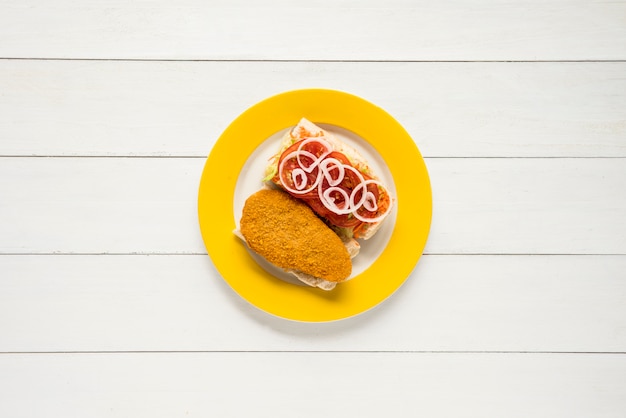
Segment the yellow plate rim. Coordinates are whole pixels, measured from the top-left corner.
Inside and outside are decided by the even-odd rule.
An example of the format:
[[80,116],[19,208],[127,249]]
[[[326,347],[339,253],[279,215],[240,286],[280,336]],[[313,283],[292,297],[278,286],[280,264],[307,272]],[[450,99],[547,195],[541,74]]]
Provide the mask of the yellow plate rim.
[[[414,141],[399,123],[383,109],[355,95],[341,91],[315,88],[288,91],[270,97],[252,106],[235,119],[220,136],[208,156],[201,176],[198,194],[198,217],[201,234],[208,254],[219,273],[237,294],[254,306],[265,312],[284,319],[307,322],[328,322],[352,317],[373,308],[391,296],[408,278],[422,255],[429,233],[432,215],[432,193],[426,165]],[[232,232],[236,228],[233,204],[236,185],[240,173],[250,155],[269,137],[297,123],[303,116],[315,123],[334,125],[351,131],[369,143],[387,164],[395,182],[397,211],[396,222],[387,246],[367,270],[329,292],[306,286],[293,285],[270,275],[254,261],[243,244]]]

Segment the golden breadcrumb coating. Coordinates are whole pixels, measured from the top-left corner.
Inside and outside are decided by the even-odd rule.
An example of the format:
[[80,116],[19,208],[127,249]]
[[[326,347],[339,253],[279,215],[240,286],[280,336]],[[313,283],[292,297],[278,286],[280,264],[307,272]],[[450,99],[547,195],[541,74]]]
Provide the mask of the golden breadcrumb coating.
[[330,281],[337,282],[343,281],[351,275],[352,266],[350,256],[341,239],[322,221],[314,213],[306,204],[295,199],[283,191],[263,189],[250,196],[245,203],[240,224],[240,230],[250,248],[273,264],[286,270],[292,270],[301,272]]

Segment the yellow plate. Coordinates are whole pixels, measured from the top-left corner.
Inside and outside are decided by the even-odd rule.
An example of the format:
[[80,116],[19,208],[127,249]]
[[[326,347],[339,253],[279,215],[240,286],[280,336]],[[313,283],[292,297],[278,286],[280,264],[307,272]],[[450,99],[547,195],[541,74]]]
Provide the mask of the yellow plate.
[[[396,120],[385,111],[369,102],[348,93],[322,89],[306,89],[286,92],[269,98],[251,107],[234,120],[218,139],[207,160],[200,180],[198,207],[200,229],[207,251],[218,271],[235,292],[254,306],[270,314],[292,320],[311,322],[322,322],[343,319],[359,314],[379,304],[396,291],[412,272],[422,253],[428,237],[432,214],[432,201],[430,184],[426,166],[414,141]],[[373,252],[375,256],[366,269],[329,292],[315,288],[291,284],[274,276],[256,262],[245,246],[233,233],[238,221],[235,191],[241,183],[242,169],[247,166],[259,147],[271,140],[270,146],[277,152],[279,147],[279,134],[297,123],[303,117],[323,126],[337,127],[353,134],[379,155],[392,177],[395,188],[395,222],[389,225],[382,224],[390,230],[382,247]],[[363,243],[361,255],[377,236]],[[261,189],[261,172],[257,188]]]

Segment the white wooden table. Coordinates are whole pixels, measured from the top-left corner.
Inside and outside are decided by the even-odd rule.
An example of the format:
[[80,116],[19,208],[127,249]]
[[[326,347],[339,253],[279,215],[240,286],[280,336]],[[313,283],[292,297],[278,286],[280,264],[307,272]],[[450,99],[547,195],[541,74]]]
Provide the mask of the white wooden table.
[[[0,417],[290,417],[294,416],[559,417],[624,417],[626,413],[626,1],[553,0],[493,1],[328,0],[255,2],[243,0],[122,1],[0,0]],[[265,314],[238,297],[215,271],[199,233],[196,210],[198,184],[205,160],[220,133],[246,108],[276,93],[308,87],[332,88],[355,94],[384,108],[408,130],[424,156],[432,181],[434,214],[428,246],[410,278],[393,297],[372,311],[344,321],[321,324],[296,323]]]

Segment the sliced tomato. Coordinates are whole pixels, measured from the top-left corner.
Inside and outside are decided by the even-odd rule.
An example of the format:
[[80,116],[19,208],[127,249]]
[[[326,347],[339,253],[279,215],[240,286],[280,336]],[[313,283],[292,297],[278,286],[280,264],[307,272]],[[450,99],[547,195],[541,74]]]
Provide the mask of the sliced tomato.
[[[298,168],[303,168],[308,169],[317,161],[307,156],[301,156],[299,159],[293,156],[286,160],[287,157],[299,149],[303,140],[293,144],[282,153],[278,162],[278,167],[284,166],[282,172],[277,173],[273,180],[277,184],[286,185],[293,190],[296,189],[294,181],[293,171]],[[305,144],[302,150],[310,153],[318,158],[324,154],[327,150],[323,143],[314,141]],[[314,167],[309,173],[307,169],[305,172],[307,180],[306,184],[312,186],[316,181],[319,171],[319,167]],[[313,189],[307,193],[301,194],[290,193],[296,197],[307,199],[317,197],[317,190]]]
[[[296,189],[293,177],[293,170],[301,167],[296,158],[292,158],[284,162],[283,170],[282,173],[277,173],[277,179],[280,185],[286,185],[292,189]],[[319,169],[315,168],[310,172],[306,174],[306,184],[312,186],[315,182],[317,178]],[[313,188],[308,193],[300,194],[295,194],[291,193],[293,196],[301,198],[314,198],[318,196],[317,188]]]
[[[381,196],[377,185],[370,183],[367,186],[367,190],[373,197],[373,201],[375,202],[377,209],[376,211],[371,211],[367,209],[364,205],[358,208],[356,212],[361,216],[365,218],[376,218],[381,213],[385,212],[389,204],[389,197],[386,193]],[[355,201],[359,201],[362,196],[362,190],[359,190],[355,197]]]
[[[326,178],[321,179],[322,184],[305,193],[292,193],[288,191],[296,189],[293,172],[297,169],[305,169],[298,172],[306,177],[307,189],[316,182],[319,174],[319,167],[310,168],[327,150],[324,144],[314,141],[305,144],[301,149],[314,155],[317,159],[301,155],[299,159],[289,155],[300,149],[303,141],[298,141],[285,150],[281,155],[277,165],[282,168],[281,172],[276,174],[273,180],[276,184],[287,186],[286,190],[295,197],[304,200],[320,217],[324,218],[332,225],[345,228],[352,228],[356,231],[362,229],[364,223],[352,214],[338,214],[327,208],[320,199],[318,187],[325,191],[331,186]],[[333,186],[343,191],[345,195],[338,191],[331,192],[329,196],[337,207],[341,208],[350,203],[345,201],[345,196],[350,196],[357,187],[361,184],[363,179],[370,180],[371,176],[361,172],[357,173],[349,169],[345,169],[343,178],[339,184]],[[377,185],[371,183],[367,185],[367,189],[378,209],[370,212],[364,204],[356,211],[361,218],[375,218],[389,207],[389,196],[385,193],[381,195]],[[333,151],[323,158],[333,158],[342,164],[356,169],[342,152]],[[330,168],[328,173],[333,181],[339,179],[332,176],[340,171]],[[362,188],[356,193],[354,201],[359,203],[363,192]]]
[[346,228],[353,228],[357,226],[363,222],[349,214],[337,214],[331,211],[323,205],[320,199],[305,199],[304,201],[309,205],[316,214],[321,217],[327,220],[331,224],[335,226]]

